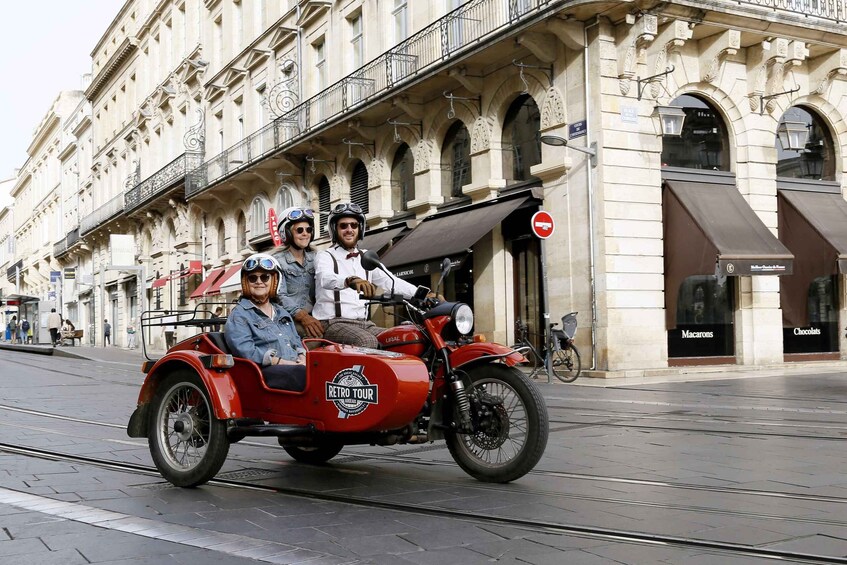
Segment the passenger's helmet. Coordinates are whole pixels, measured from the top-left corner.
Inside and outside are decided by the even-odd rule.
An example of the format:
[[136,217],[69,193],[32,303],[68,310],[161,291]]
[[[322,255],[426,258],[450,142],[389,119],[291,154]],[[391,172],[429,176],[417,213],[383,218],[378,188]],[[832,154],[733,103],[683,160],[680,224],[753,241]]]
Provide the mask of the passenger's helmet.
[[365,222],[365,216],[361,207],[355,203],[340,203],[334,207],[329,216],[328,223],[328,227],[332,240],[334,244],[338,244],[337,227],[338,220],[345,217],[355,218],[359,224],[358,243],[364,236],[366,227]]
[[275,299],[278,290],[282,269],[278,261],[271,255],[264,253],[258,253],[252,255],[245,259],[241,266],[241,283],[243,295],[248,296],[251,294],[249,285],[247,281],[247,276],[254,271],[261,270],[267,271],[271,273],[271,278],[268,282],[268,285],[272,290],[270,294],[271,299]]
[[315,237],[314,228],[314,213],[311,208],[290,207],[282,212],[278,225],[278,231],[283,245],[291,245],[293,242],[293,237],[291,233],[291,225],[297,223],[306,221],[313,230],[308,244],[311,244]]

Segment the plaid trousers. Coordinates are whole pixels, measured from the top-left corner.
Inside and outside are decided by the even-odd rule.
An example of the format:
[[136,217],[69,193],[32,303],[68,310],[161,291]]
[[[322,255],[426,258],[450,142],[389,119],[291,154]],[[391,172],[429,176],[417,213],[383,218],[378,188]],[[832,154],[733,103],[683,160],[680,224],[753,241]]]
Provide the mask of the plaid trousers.
[[334,318],[321,321],[324,329],[324,334],[322,338],[338,343],[370,348],[377,349],[379,344],[376,336],[386,329],[375,325],[373,322],[366,320],[356,320],[340,318]]

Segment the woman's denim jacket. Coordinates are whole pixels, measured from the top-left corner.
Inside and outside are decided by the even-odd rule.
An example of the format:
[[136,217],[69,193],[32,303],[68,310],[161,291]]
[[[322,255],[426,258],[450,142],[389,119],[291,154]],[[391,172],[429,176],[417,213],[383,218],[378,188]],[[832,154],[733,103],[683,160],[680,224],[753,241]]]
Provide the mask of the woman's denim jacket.
[[275,314],[274,320],[269,319],[249,298],[241,297],[229,315],[225,327],[225,340],[234,355],[252,360],[260,365],[270,365],[273,357],[294,361],[299,353],[306,354],[301,339],[297,333],[292,318],[280,304],[272,302]]
[[283,275],[280,279],[279,294],[283,307],[293,316],[302,309],[311,314],[315,301],[315,251],[304,251],[304,264],[300,265],[287,248],[273,255],[279,262],[283,271]]

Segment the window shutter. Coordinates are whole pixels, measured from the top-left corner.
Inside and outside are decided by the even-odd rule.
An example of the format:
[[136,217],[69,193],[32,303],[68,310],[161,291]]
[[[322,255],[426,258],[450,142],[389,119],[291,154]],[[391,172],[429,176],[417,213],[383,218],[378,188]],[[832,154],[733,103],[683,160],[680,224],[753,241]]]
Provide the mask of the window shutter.
[[325,175],[319,183],[319,234],[327,235],[326,227],[330,210],[330,185]]
[[366,166],[360,161],[354,169],[351,182],[351,201],[359,205],[365,214],[369,213],[368,180],[368,175]]

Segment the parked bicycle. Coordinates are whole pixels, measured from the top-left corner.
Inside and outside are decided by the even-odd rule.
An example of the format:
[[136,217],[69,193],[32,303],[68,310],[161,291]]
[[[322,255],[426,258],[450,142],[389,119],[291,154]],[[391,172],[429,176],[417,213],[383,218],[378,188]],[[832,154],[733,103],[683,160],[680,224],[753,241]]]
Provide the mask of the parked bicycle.
[[529,339],[528,325],[519,319],[515,323],[517,340],[513,349],[522,353],[527,360],[525,367],[530,369],[530,378],[537,378],[537,374],[543,370],[546,374],[546,366],[545,361],[546,355],[551,355],[552,362],[551,367],[553,375],[562,382],[569,383],[575,381],[581,373],[581,360],[579,352],[574,343],[574,339],[577,328],[577,312],[572,312],[562,317],[562,329],[556,329],[557,323],[550,324],[550,335],[540,353]]

